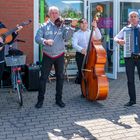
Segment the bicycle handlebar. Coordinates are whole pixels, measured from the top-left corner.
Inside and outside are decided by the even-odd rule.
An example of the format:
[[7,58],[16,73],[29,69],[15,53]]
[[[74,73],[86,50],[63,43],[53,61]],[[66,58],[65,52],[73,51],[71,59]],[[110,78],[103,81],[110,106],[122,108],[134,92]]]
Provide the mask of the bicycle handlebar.
[[14,42],[21,42],[25,43],[26,41],[19,39],[15,39]]

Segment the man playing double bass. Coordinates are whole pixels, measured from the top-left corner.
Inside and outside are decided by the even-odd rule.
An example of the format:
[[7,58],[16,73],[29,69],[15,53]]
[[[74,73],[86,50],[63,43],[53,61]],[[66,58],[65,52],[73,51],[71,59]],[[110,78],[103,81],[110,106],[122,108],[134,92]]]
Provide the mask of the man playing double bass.
[[[85,18],[81,18],[83,19],[79,20],[80,25],[80,29],[76,32],[73,34],[72,41],[72,45],[74,49],[75,47],[76,51],[76,61],[78,69],[78,79],[77,77],[78,81],[77,81],[81,86],[82,76],[82,72],[81,70],[84,57],[86,55],[87,49],[89,43],[91,31],[92,30],[88,29],[88,23],[86,19]],[[95,40],[100,40],[102,36],[101,35],[100,30],[98,29],[96,21],[93,20],[92,24],[93,28],[94,32],[93,30],[92,38]],[[81,96],[82,97],[84,97],[82,93]]]

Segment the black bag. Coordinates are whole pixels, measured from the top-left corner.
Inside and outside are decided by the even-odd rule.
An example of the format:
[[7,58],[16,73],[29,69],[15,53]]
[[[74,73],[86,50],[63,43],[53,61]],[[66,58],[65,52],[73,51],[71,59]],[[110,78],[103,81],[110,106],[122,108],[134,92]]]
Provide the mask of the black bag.
[[17,49],[12,48],[12,50],[11,48],[8,52],[10,57],[11,55],[14,56],[23,55],[23,52]]
[[39,86],[39,77],[40,67],[37,65],[28,65],[30,66],[26,65],[25,68],[25,74],[23,80],[24,84],[25,82],[25,88],[26,86],[27,90],[31,91],[35,91],[38,90]]
[[5,64],[3,73],[2,78],[2,85],[3,87],[7,87],[12,86],[11,79],[11,68],[6,66]]

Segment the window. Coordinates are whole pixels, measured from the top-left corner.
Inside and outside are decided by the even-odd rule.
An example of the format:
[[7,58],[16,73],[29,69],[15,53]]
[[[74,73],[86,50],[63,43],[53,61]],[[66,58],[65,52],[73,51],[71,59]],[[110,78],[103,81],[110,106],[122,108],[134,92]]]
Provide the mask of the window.
[[[130,2],[121,2],[120,5],[120,28],[121,30],[124,26],[128,25],[128,14],[132,11],[137,11],[139,14],[140,16],[140,3]],[[119,62],[120,67],[124,67],[124,65],[125,61],[124,63],[123,49],[124,48],[120,47],[120,51],[118,52],[120,52],[119,55],[120,56],[119,59],[120,57]]]
[[46,14],[48,10],[48,7],[52,6],[56,6],[60,9],[61,15],[62,17],[67,18],[79,18],[83,17],[83,7],[84,3],[83,5],[83,0],[45,0],[46,12],[45,10]]

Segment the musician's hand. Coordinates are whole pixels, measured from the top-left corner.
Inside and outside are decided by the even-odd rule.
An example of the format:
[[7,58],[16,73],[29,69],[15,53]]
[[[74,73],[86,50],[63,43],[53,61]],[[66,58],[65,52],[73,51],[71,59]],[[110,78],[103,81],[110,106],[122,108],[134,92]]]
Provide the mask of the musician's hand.
[[94,19],[92,23],[93,28],[97,28],[97,23]]
[[125,43],[126,42],[122,39],[118,39],[117,42],[119,45],[123,46]]
[[4,47],[0,47],[0,52],[3,48]]
[[86,49],[84,47],[81,51],[82,54],[86,55]]
[[3,40],[0,36],[0,43],[3,43]]
[[[0,36],[0,43],[3,44],[3,40]],[[0,52],[3,48],[4,47],[0,47]]]
[[17,27],[18,29],[14,32],[17,33],[24,27],[22,26],[17,25]]
[[54,42],[54,40],[50,39],[46,40],[45,39],[44,44],[51,46],[52,46]]
[[[3,40],[0,36],[0,44],[4,43],[3,42]],[[0,47],[0,52],[3,48],[4,47]]]
[[73,19],[71,23],[72,28],[73,27],[76,27],[78,22],[78,20],[77,19]]

